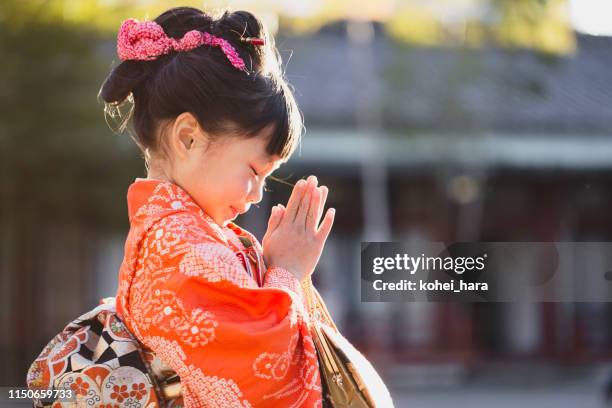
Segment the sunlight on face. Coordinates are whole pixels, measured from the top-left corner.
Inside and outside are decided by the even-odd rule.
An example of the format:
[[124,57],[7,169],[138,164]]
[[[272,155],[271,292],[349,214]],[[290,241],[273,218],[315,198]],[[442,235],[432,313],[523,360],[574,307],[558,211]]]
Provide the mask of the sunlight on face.
[[193,154],[197,154],[197,160],[188,160],[180,171],[182,188],[187,191],[200,207],[220,226],[224,226],[239,215],[247,212],[252,204],[262,201],[266,178],[277,169],[285,161],[278,156],[270,156],[266,151],[268,140],[269,128],[265,128],[260,134],[249,139],[228,136],[206,148],[197,149]]

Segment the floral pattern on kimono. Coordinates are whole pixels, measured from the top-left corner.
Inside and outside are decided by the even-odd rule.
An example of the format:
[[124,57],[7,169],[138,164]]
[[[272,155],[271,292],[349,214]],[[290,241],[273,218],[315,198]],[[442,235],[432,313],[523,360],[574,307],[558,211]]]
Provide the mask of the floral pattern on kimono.
[[137,179],[128,190],[128,209],[131,228],[125,246],[125,255],[120,272],[117,296],[117,312],[131,332],[180,376],[185,407],[321,407],[321,385],[316,352],[308,324],[310,320],[303,285],[289,272],[281,268],[263,268],[264,273],[248,273],[244,257],[237,256],[237,251],[246,250],[238,236],[247,237],[252,243],[251,250],[260,255],[264,252],[256,238],[233,223],[221,228],[178,185],[158,180]]

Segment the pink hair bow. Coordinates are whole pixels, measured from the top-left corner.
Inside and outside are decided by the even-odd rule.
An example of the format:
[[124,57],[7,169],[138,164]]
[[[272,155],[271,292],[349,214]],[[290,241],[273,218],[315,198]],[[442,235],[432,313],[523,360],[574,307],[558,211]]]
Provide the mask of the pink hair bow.
[[219,46],[223,52],[234,67],[240,70],[245,70],[245,63],[231,44],[224,39],[198,30],[192,30],[184,34],[182,38],[178,40],[167,36],[160,25],[153,21],[146,21],[140,22],[130,17],[121,23],[117,41],[117,50],[119,58],[123,61],[128,60],[153,60],[172,51],[189,51],[202,45]]

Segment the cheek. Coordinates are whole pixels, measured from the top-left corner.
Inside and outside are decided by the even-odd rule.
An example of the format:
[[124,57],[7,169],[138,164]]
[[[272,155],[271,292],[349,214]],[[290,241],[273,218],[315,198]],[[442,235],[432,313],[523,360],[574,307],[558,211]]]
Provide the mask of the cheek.
[[244,196],[248,195],[250,191],[253,187],[254,183],[251,177],[250,176],[246,176],[241,178],[239,183],[238,184],[238,189],[243,196]]
[[231,202],[233,204],[238,204],[242,201],[248,196],[250,190],[253,186],[253,182],[251,178],[247,175],[234,175],[231,180],[227,180],[220,186],[222,190],[222,195],[226,197],[227,201]]

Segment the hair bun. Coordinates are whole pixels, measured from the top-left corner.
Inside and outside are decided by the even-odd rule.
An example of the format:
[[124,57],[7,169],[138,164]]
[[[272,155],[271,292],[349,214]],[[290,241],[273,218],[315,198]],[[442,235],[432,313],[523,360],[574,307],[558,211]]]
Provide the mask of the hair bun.
[[105,80],[100,90],[99,95],[106,103],[120,103],[124,101],[134,89],[136,89],[150,75],[153,70],[153,63],[149,61],[139,61],[129,60],[121,63],[113,69],[109,75]]
[[[213,26],[214,34],[223,36],[230,40],[233,45],[237,48],[242,55],[251,57],[244,60],[248,68],[260,73],[266,65],[266,59],[270,56],[266,51],[268,48],[269,37],[260,20],[248,11],[241,10],[232,12],[226,10],[222,16],[215,20]],[[265,46],[259,46],[243,41],[242,38],[250,37],[263,38],[265,42]]]
[[215,20],[215,26],[222,31],[235,31],[238,36],[249,37],[259,37],[263,30],[263,28],[259,20],[251,13],[247,11],[242,10],[233,12],[225,11],[222,16]]

